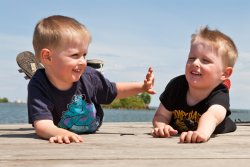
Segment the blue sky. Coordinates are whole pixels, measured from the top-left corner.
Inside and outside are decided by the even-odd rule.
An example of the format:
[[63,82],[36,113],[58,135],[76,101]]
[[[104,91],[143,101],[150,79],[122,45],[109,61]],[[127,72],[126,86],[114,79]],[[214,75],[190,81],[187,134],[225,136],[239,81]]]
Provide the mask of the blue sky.
[[205,1],[191,0],[187,1],[181,0],[99,0],[73,0],[69,1],[65,0],[55,0],[51,1],[47,0],[40,1],[32,0],[19,1],[15,0],[1,0],[0,13],[0,18],[1,22],[0,27],[0,50],[1,54],[0,69],[0,97],[6,97],[13,101],[19,99],[26,100],[27,94],[27,87],[28,81],[23,78],[23,74],[18,73],[18,67],[15,60],[17,53],[27,50],[33,51],[32,44],[32,36],[35,24],[41,19],[48,16],[57,14],[69,16],[74,18],[86,25],[92,35],[93,40],[89,48],[88,59],[100,59],[104,61],[104,74],[109,80],[118,82],[127,81],[143,81],[149,66],[153,67],[155,75],[155,87],[157,94],[152,97],[151,106],[158,106],[159,102],[158,98],[171,78],[184,73],[186,59],[189,51],[190,41],[190,36],[201,26],[207,25],[212,28],[216,28],[228,35],[234,40],[238,48],[239,54],[239,58],[236,64],[232,78],[232,86],[230,90],[231,108],[249,109],[250,79],[250,5],[250,1],[246,0],[215,0]]

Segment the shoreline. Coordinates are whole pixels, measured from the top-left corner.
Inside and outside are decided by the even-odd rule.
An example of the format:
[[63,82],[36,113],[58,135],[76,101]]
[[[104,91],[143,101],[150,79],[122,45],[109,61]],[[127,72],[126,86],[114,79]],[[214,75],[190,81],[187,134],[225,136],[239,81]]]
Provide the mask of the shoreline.
[[[11,102],[0,102],[0,104],[26,104],[28,103],[24,101],[18,102],[19,101],[15,101]],[[250,107],[249,109],[243,108],[231,108],[231,111],[237,111],[250,112]],[[122,109],[127,110],[140,110],[141,109],[137,109],[121,108],[113,108],[103,107],[103,109],[120,109],[124,110]],[[157,106],[149,106],[149,107],[148,111],[149,110],[155,110],[159,107]],[[141,110],[146,110],[148,109],[147,108],[144,108],[142,109]]]

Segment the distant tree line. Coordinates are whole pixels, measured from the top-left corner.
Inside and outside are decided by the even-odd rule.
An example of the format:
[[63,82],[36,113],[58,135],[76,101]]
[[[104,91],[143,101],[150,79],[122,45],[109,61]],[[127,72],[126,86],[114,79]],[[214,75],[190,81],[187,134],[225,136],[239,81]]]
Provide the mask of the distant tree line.
[[107,105],[103,105],[104,108],[121,109],[149,109],[149,105],[151,101],[151,96],[147,93],[141,93],[141,94],[134,96],[133,96],[127,98],[119,99],[115,99],[111,104]]
[[7,98],[3,97],[5,98],[0,98],[0,103],[8,103],[9,102]]

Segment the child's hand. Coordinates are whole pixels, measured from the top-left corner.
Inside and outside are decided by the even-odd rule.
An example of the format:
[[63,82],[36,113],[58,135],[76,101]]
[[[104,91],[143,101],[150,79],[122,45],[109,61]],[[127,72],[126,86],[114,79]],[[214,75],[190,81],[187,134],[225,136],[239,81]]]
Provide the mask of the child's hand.
[[148,72],[146,76],[146,80],[145,78],[143,87],[144,91],[150,94],[154,94],[157,93],[153,90],[154,82],[154,76],[152,68],[150,67],[148,70]]
[[61,143],[69,144],[73,142],[78,143],[83,142],[83,138],[80,136],[76,134],[71,134],[73,135],[58,136],[50,137],[49,140],[50,143],[56,143],[63,144]]
[[171,135],[175,135],[179,132],[178,131],[174,129],[169,125],[165,125],[163,126],[154,128],[151,133],[152,136],[155,137],[160,137],[165,138],[173,136]]
[[207,136],[200,132],[196,131],[189,131],[187,132],[182,132],[182,133],[180,137],[180,143],[196,143],[207,142],[209,138]]

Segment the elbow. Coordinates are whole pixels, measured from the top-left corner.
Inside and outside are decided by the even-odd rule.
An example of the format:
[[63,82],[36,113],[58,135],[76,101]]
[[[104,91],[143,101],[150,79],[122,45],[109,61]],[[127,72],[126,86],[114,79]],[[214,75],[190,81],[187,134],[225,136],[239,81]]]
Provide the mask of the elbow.
[[49,138],[47,137],[46,137],[45,133],[46,135],[46,133],[44,129],[45,128],[43,128],[39,126],[34,126],[37,137],[38,135],[40,138],[47,139]]
[[54,125],[52,125],[53,122],[49,120],[37,120],[39,121],[35,121],[34,124],[35,131],[38,136],[44,139],[49,139],[51,137],[50,133],[51,133],[50,131],[52,130]]

